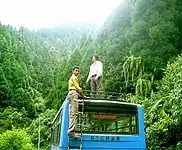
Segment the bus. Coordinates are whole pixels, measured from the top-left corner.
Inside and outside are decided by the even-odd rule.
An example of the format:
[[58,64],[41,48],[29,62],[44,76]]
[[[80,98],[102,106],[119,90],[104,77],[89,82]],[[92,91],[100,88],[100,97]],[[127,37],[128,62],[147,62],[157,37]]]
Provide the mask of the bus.
[[121,101],[103,100],[79,99],[78,104],[79,102],[79,111],[78,120],[76,130],[75,132],[81,137],[77,139],[71,138],[67,135],[67,131],[69,126],[69,109],[68,111],[69,105],[68,100],[65,100],[56,115],[52,123],[51,136],[51,140],[50,149],[53,150],[146,150],[146,145],[144,127],[144,116],[143,109],[141,105],[124,102]]

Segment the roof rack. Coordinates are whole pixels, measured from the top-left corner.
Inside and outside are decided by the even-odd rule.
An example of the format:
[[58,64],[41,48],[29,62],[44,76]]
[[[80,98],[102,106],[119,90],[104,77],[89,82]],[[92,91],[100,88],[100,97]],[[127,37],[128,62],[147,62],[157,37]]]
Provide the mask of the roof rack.
[[[83,90],[84,95],[91,98],[91,99],[96,100],[108,100],[121,101],[126,102],[126,95],[125,93],[115,92],[105,92],[107,91],[94,92],[94,94],[91,93],[91,90]],[[82,99],[81,97],[80,99]]]

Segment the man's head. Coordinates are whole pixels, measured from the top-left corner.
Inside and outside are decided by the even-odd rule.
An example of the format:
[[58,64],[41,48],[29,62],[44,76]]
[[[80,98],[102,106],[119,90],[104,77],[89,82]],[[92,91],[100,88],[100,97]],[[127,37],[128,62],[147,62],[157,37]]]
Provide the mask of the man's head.
[[78,66],[74,66],[72,69],[72,72],[76,77],[79,73],[79,67]]
[[93,55],[92,60],[93,63],[99,60],[99,57],[97,55]]

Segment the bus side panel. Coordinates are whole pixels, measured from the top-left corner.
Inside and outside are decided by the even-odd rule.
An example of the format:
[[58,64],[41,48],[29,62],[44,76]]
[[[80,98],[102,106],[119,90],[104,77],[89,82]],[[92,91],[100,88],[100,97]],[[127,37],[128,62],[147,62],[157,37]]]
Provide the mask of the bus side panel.
[[68,148],[68,139],[67,132],[69,125],[69,104],[67,100],[66,100],[63,107],[63,111],[62,122],[61,130],[60,145],[60,150],[64,150],[65,147],[66,149],[67,150]]
[[142,143],[145,147],[146,148],[145,134],[144,129],[144,114],[143,109],[140,105],[138,108],[138,116],[139,130],[139,135]]

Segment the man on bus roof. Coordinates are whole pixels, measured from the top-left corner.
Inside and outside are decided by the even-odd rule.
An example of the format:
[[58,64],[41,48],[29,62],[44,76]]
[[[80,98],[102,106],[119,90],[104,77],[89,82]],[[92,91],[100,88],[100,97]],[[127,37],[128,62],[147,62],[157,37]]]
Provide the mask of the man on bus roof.
[[91,93],[91,98],[96,98],[96,90],[98,93],[99,98],[101,96],[102,88],[102,81],[103,69],[103,65],[101,61],[99,61],[99,57],[97,55],[93,55],[92,58],[92,66],[91,64],[89,74],[86,81],[87,85],[90,79]]
[[67,99],[69,102],[69,123],[68,136],[70,136],[74,138],[79,138],[75,133],[74,131],[77,123],[78,104],[78,94],[79,94],[84,98],[90,98],[88,97],[87,97],[83,94],[82,89],[79,85],[79,81],[77,75],[78,77],[79,72],[79,68],[78,66],[74,66],[72,69],[72,75],[69,80],[68,85],[69,93],[68,91]]

